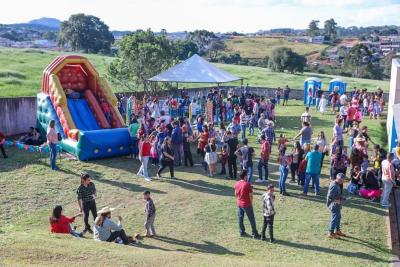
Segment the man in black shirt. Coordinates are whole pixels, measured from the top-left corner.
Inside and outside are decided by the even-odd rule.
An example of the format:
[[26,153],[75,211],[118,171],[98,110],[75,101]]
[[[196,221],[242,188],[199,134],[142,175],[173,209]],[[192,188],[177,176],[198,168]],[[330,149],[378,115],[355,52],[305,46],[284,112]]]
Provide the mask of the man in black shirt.
[[237,179],[237,165],[236,160],[237,158],[235,154],[236,151],[239,143],[237,137],[234,135],[229,131],[227,131],[227,136],[228,138],[226,142],[228,146],[228,162],[229,178],[232,179]]
[[91,212],[94,220],[96,219],[97,215],[97,211],[95,199],[96,197],[96,189],[94,183],[92,183],[89,174],[81,174],[81,184],[77,190],[77,195],[78,205],[81,213],[83,212],[84,216],[84,220],[85,228],[82,233],[88,232],[92,234],[93,233],[88,222],[89,216],[89,212]]

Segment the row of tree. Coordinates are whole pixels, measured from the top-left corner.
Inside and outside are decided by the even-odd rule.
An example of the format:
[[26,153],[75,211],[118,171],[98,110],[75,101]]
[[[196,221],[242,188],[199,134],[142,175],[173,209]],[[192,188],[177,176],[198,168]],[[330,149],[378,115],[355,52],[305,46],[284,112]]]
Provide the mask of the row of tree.
[[338,27],[337,26],[337,22],[332,18],[330,19],[325,21],[324,24],[324,28],[320,30],[319,25],[320,21],[318,20],[312,20],[309,24],[308,29],[307,31],[308,35],[313,37],[323,35],[325,40],[327,41],[331,41],[332,42],[336,40],[337,36],[337,31]]

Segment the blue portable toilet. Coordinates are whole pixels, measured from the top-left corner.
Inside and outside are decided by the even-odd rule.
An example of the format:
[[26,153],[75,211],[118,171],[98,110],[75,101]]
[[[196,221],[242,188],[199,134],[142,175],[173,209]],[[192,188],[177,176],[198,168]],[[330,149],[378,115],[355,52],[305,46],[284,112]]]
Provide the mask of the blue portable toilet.
[[[311,77],[307,79],[306,79],[304,83],[304,104],[307,104],[308,92],[308,90],[311,86],[313,96],[314,96],[316,91],[318,88],[322,88],[322,82],[319,78]],[[313,99],[313,106],[315,103],[315,99]]]
[[338,78],[334,78],[336,79],[332,79],[329,83],[329,94],[333,92],[335,87],[339,88],[338,89],[338,93],[341,95],[345,93],[346,91],[347,83],[344,81]]

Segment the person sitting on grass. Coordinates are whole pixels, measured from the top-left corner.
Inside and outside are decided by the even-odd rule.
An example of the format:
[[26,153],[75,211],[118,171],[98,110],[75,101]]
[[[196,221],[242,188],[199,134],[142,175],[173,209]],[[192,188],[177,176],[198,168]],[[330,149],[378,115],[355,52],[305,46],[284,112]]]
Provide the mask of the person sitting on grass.
[[115,208],[105,207],[97,212],[98,215],[95,221],[94,235],[94,239],[98,241],[115,242],[121,242],[125,245],[130,245],[129,239],[124,230],[121,223],[122,219],[121,216],[118,216],[118,223],[113,222],[111,219],[111,213]]
[[51,228],[51,232],[54,233],[70,234],[76,237],[83,237],[82,233],[79,233],[73,229],[72,229],[71,224],[75,221],[76,217],[83,215],[80,213],[72,217],[68,217],[63,215],[63,209],[61,205],[56,205],[53,210],[52,215],[49,219],[49,221]]
[[273,227],[275,212],[274,203],[275,199],[274,190],[274,186],[270,183],[267,187],[267,191],[263,194],[262,198],[263,202],[263,212],[264,222],[262,228],[261,236],[261,240],[265,241],[266,239],[265,233],[266,231],[267,226],[269,225],[269,230],[270,242],[274,244],[275,241],[273,233]]
[[8,158],[8,156],[7,156],[4,148],[5,140],[5,136],[1,131],[0,133],[0,149],[4,158]]

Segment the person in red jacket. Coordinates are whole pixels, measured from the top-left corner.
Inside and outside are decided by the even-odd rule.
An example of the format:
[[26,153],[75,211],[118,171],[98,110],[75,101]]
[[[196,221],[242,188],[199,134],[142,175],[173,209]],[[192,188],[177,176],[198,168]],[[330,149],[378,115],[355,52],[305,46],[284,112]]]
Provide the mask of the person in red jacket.
[[8,157],[5,152],[4,146],[5,140],[5,136],[1,131],[0,134],[0,149],[2,153],[4,158],[8,158]]
[[303,156],[303,159],[301,159],[298,170],[298,184],[302,186],[304,186],[305,181],[305,177],[307,162],[307,161]]
[[62,206],[58,205],[54,207],[52,215],[49,219],[50,224],[52,233],[57,233],[70,234],[76,237],[82,237],[82,233],[79,233],[72,229],[70,224],[74,222],[77,216],[78,218],[82,214],[78,214],[73,217],[68,217],[63,215],[63,211]]

